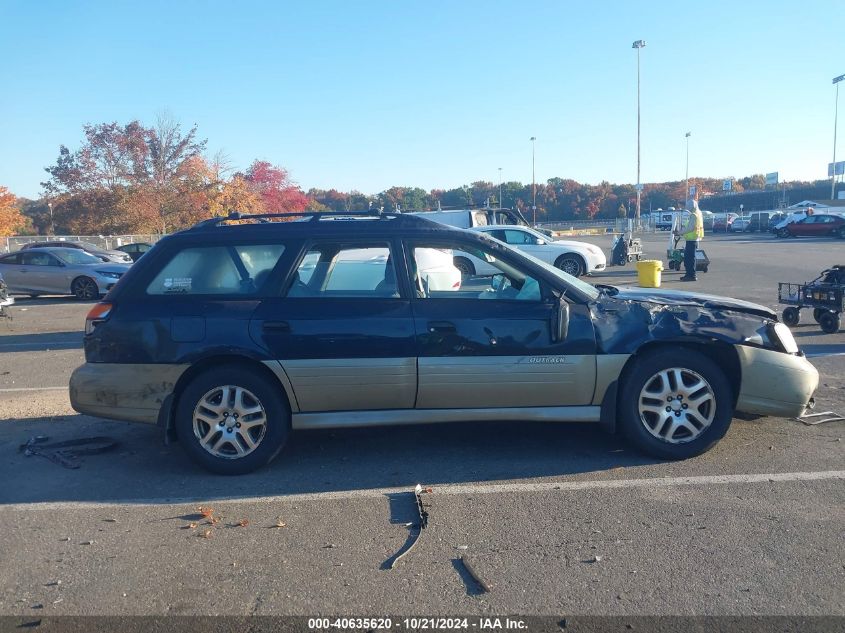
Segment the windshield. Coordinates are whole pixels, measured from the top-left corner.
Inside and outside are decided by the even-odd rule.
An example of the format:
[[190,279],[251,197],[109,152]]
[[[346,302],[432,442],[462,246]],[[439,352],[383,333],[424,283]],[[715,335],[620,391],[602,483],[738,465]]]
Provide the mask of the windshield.
[[97,257],[81,250],[66,248],[58,249],[53,252],[59,259],[68,264],[85,264],[102,263],[102,261]]
[[79,246],[80,246],[84,249],[90,251],[98,251],[102,250],[101,248],[94,244],[89,242],[78,242]]

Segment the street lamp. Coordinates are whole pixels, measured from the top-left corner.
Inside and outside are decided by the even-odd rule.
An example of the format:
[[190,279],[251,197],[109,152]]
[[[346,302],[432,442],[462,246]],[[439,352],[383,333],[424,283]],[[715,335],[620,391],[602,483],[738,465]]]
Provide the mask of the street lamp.
[[689,177],[689,137],[691,136],[691,132],[686,132],[685,136],[686,142],[686,165],[685,188],[685,196],[684,205],[689,198],[689,183],[688,185]]
[[502,168],[500,167],[498,168],[499,176],[499,207],[503,209],[502,192]]
[[832,83],[836,86],[835,109],[834,136],[833,156],[831,191],[831,199],[835,199],[835,187],[836,165],[836,152],[838,108],[838,96],[839,88],[838,83],[845,79],[845,75],[841,75],[832,79]]
[[53,218],[53,206],[52,202],[48,202],[48,206],[50,214],[50,234],[53,235],[55,234]]
[[640,49],[646,46],[645,40],[638,40],[633,42],[632,47],[637,50],[637,184],[636,186],[637,194],[636,218],[639,222],[641,206],[641,195],[642,187],[640,181],[640,160],[641,156],[640,147],[640,61]]
[[535,169],[535,145],[536,137],[533,136],[529,138],[532,143],[532,215],[533,213],[532,225],[536,227],[536,192]]

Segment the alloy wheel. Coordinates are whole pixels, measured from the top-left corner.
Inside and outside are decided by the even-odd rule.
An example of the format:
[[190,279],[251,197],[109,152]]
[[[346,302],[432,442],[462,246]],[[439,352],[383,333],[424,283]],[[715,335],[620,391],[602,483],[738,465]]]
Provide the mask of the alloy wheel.
[[201,397],[193,412],[193,426],[194,434],[203,448],[214,457],[229,459],[240,459],[253,452],[263,440],[267,430],[267,414],[259,399],[250,391],[242,387],[234,385],[224,385],[212,389]]
[[638,406],[640,421],[648,432],[655,437],[670,444],[677,444],[691,442],[700,436],[713,422],[716,411],[716,399],[714,389],[700,374],[687,368],[673,367],[658,372],[646,381],[639,395]]

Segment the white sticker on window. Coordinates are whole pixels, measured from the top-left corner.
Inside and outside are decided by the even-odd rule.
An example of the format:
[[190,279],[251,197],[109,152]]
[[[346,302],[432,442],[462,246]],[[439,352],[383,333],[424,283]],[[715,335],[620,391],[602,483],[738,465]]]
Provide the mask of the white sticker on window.
[[190,292],[192,288],[192,277],[175,277],[173,278],[165,278],[163,283],[164,291],[170,293],[181,293]]

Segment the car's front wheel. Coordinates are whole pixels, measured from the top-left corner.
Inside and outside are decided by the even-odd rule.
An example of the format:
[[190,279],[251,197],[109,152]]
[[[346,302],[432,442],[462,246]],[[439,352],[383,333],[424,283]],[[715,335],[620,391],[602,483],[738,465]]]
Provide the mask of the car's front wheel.
[[582,276],[586,271],[586,267],[582,259],[576,255],[569,254],[561,257],[555,262],[555,265],[564,272],[576,277]]
[[784,228],[776,230],[776,236],[779,238],[786,238],[790,237],[790,233],[789,233],[788,229]]
[[733,399],[730,385],[724,373],[712,360],[692,350],[663,350],[634,360],[635,364],[628,373],[621,388],[618,410],[620,425],[626,437],[643,452],[662,459],[684,459],[706,452],[725,435],[733,416]]
[[77,299],[84,300],[96,300],[99,296],[99,289],[95,281],[89,277],[82,276],[73,280],[71,287],[71,292]]
[[254,369],[241,365],[233,364],[207,370],[194,377],[181,394],[177,406],[175,428],[181,444],[190,457],[210,471],[226,475],[235,475],[248,473],[270,462],[283,447],[290,430],[290,411],[280,392],[281,387]]

